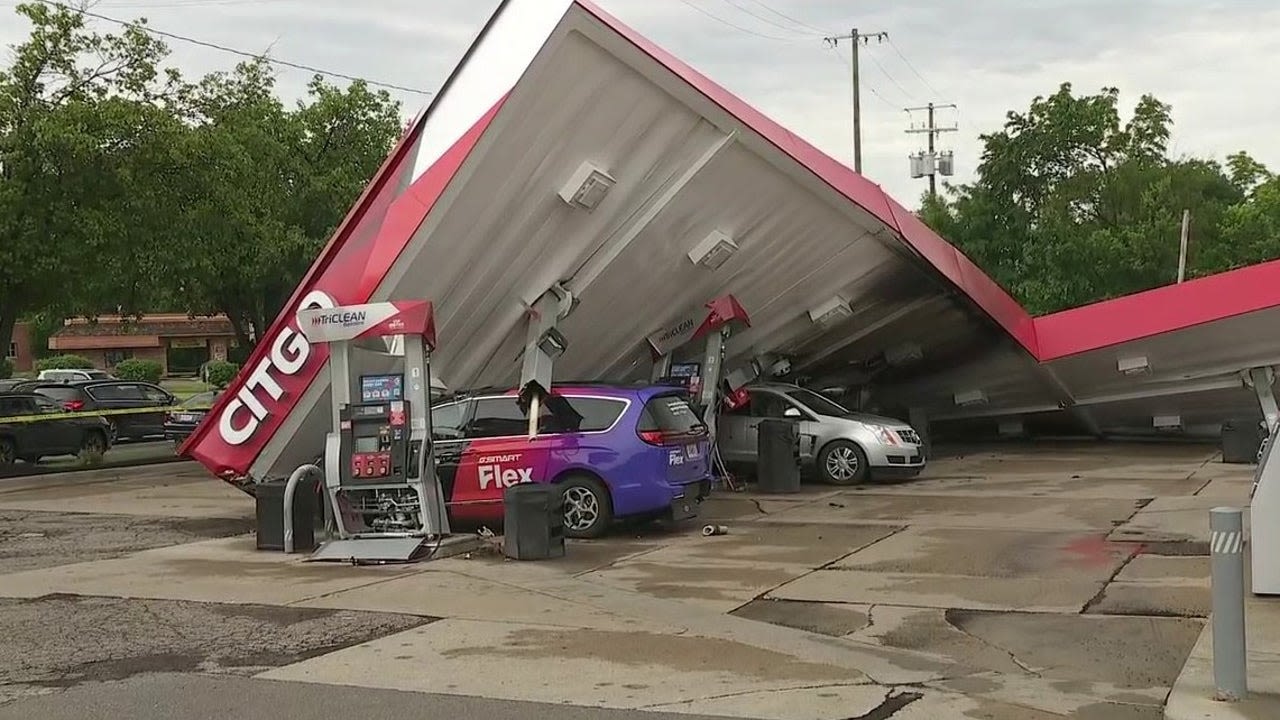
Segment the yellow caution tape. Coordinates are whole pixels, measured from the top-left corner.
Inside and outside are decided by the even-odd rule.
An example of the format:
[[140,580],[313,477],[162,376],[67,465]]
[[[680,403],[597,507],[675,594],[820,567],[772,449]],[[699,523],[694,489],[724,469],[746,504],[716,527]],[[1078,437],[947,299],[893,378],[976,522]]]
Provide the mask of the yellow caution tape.
[[85,418],[124,415],[147,414],[179,412],[195,413],[208,411],[201,409],[186,408],[179,406],[162,406],[160,407],[136,408],[123,409],[54,413],[20,416],[0,417],[0,425],[15,423],[28,423],[44,421],[61,420],[72,418]]

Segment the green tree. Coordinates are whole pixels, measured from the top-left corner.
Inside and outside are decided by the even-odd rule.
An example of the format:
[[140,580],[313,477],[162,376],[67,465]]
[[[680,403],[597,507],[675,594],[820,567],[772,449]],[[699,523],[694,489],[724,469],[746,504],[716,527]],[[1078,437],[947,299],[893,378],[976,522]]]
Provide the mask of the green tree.
[[185,242],[173,264],[182,283],[175,293],[192,313],[224,312],[231,318],[241,344],[247,346],[274,319],[347,210],[380,165],[400,131],[399,107],[385,92],[374,93],[359,81],[342,90],[314,78],[307,99],[289,111],[276,96],[268,62],[261,60],[241,64],[232,73],[211,75],[189,93],[193,129],[188,142],[188,187],[182,204]]
[[1218,256],[1229,251],[1221,226],[1231,209],[1245,200],[1246,190],[1266,172],[1243,156],[1232,159],[1230,175],[1218,163],[1192,158],[1173,160],[1166,155],[1172,124],[1171,109],[1152,95],[1141,96],[1127,119],[1121,116],[1118,90],[1109,87],[1094,95],[1078,95],[1065,83],[1051,96],[1034,98],[1027,112],[1010,112],[1002,130],[981,136],[984,148],[974,183],[948,188],[947,196],[925,200],[921,213],[924,220],[959,247],[1034,313],[1044,313],[1173,282],[1176,278],[1181,214],[1187,208],[1193,214],[1191,274],[1201,274],[1223,265]]
[[143,297],[130,298],[128,290],[142,287],[136,276],[151,271],[138,269],[134,277],[97,274],[104,262],[115,273],[141,248],[131,244],[140,234],[128,230],[151,222],[146,214],[136,214],[146,206],[142,197],[125,208],[118,200],[136,190],[132,183],[156,168],[134,149],[151,145],[152,137],[164,127],[172,128],[163,112],[164,97],[178,85],[178,75],[156,69],[168,49],[141,29],[130,28],[117,35],[96,33],[85,26],[85,17],[74,9],[40,3],[19,4],[16,11],[32,25],[28,40],[14,47],[10,66],[0,71],[0,347],[9,344],[17,318],[31,311],[85,309],[85,305],[105,303],[105,296],[94,294],[111,286],[127,288],[122,295],[111,290],[117,305],[146,304]]

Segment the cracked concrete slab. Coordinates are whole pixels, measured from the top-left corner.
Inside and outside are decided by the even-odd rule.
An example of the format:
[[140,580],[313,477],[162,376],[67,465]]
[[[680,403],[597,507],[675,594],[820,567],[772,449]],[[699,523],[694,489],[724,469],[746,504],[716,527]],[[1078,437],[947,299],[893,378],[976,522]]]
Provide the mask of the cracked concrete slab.
[[[840,666],[802,661],[786,654],[728,640],[638,632],[585,630],[566,632],[560,627],[453,620],[445,620],[261,674],[261,678],[474,695],[488,698],[554,702],[597,707],[634,708],[680,705],[705,698],[831,684],[855,684],[866,681],[865,676]],[[548,682],[544,672],[529,673],[531,667],[555,667],[555,683]]]
[[755,522],[729,525],[727,535],[707,537],[695,534],[687,539],[674,542],[634,560],[629,560],[619,564],[636,561],[683,566],[693,563],[745,562],[760,566],[789,566],[802,565],[810,568],[824,565],[877,542],[900,530],[900,526],[832,524],[788,524]]
[[0,702],[85,683],[111,681],[159,671],[254,674],[262,670],[330,652],[367,639],[404,630],[431,621],[423,617],[342,610],[307,609],[76,596],[49,596],[37,599],[0,601],[0,675]]
[[771,589],[810,572],[811,568],[805,565],[760,564],[743,561],[709,561],[678,563],[648,561],[646,557],[582,575],[584,579],[654,597],[681,601],[721,612],[727,612]]
[[[1212,508],[1231,503],[1225,498],[1212,496],[1192,496],[1188,497],[1159,497],[1137,512],[1134,516],[1115,528],[1109,536],[1112,540],[1130,542],[1207,542],[1209,535],[1209,512]],[[1247,505],[1247,492],[1241,503]],[[1246,512],[1246,530],[1248,525],[1248,517]]]
[[243,534],[252,530],[252,521],[247,518],[179,518],[5,510],[0,510],[0,574],[113,558],[148,549]]
[[1134,500],[1118,499],[1060,499],[1012,496],[932,495],[908,495],[860,493],[853,491],[840,494],[826,503],[805,505],[776,518],[766,518],[764,522],[847,523],[864,524],[879,523],[917,527],[940,527],[986,529],[991,528],[1070,531],[1108,528],[1127,520],[1138,506]]
[[[885,702],[886,690],[880,686],[858,685],[851,686],[832,684],[792,689],[755,691],[718,697],[710,697],[680,703],[659,705],[643,708],[647,710],[666,712],[694,713],[720,717],[749,718],[753,720],[846,720],[850,718],[867,717]],[[882,715],[886,719],[892,716]]]
[[1182,586],[1164,584],[1113,582],[1106,587],[1098,599],[1088,607],[1087,612],[1091,614],[1207,618],[1211,610],[1211,593],[1209,587],[1200,585]]
[[1074,717],[1085,707],[1100,705],[1139,705],[1160,708],[1201,628],[1201,621],[1178,618],[1144,618],[1043,614],[1013,614],[954,611],[947,613],[948,622],[967,635],[1008,653],[1025,670],[1021,677],[1001,674],[972,675],[932,683],[947,690],[1031,707]]
[[0,509],[147,516],[249,518],[255,512],[252,499],[226,483],[212,480],[203,468],[193,463],[168,463],[141,468],[121,468],[74,475],[46,475],[0,485]]
[[844,570],[823,570],[806,575],[769,592],[766,597],[800,601],[900,605],[939,608],[958,608],[1028,612],[1077,613],[1104,585],[1098,581],[1027,577],[1019,578],[994,578],[954,575],[932,575]]
[[1107,580],[1138,548],[1134,545],[1106,542],[1102,534],[1046,532],[999,529],[918,528],[914,527],[887,538],[832,565],[834,569],[873,572],[937,575],[960,575],[995,578],[1023,578],[1034,577],[1099,582]]
[[622,629],[677,633],[684,631],[682,627],[600,609],[583,600],[559,598],[508,583],[495,582],[448,571],[429,570],[403,577],[332,593],[295,604],[300,607],[347,609],[410,614],[459,619],[534,624],[567,628]]
[[2,577],[0,595],[11,597],[36,597],[53,593],[235,603],[288,604],[421,571],[414,566],[357,567],[303,562],[296,556],[255,551],[254,537],[241,536],[143,551],[119,558],[13,573]]

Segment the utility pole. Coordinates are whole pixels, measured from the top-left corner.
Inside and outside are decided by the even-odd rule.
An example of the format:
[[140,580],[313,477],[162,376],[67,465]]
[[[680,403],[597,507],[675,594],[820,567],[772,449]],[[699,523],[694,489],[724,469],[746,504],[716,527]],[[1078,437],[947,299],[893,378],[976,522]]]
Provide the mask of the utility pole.
[[874,39],[882,43],[888,36],[888,32],[860,33],[858,29],[854,28],[846,35],[826,37],[824,41],[831,47],[836,48],[842,40],[850,41],[852,50],[851,55],[853,123],[854,145],[854,170],[860,174],[862,170],[861,151],[861,111],[860,88],[859,53],[860,44],[865,44]]
[[1180,246],[1177,283],[1184,282],[1190,230],[1191,214],[1189,209],[1184,209],[1182,216],[1181,232],[1180,237]]
[[951,176],[954,172],[954,158],[952,152],[948,151],[940,154],[936,150],[936,137],[942,133],[959,131],[957,125],[938,127],[935,121],[935,109],[957,108],[955,104],[938,105],[931,102],[922,107],[907,108],[905,112],[927,111],[927,124],[922,127],[911,126],[906,132],[910,134],[927,134],[927,152],[910,155],[912,179],[927,176],[929,180],[929,193],[931,198],[936,196],[936,175]]

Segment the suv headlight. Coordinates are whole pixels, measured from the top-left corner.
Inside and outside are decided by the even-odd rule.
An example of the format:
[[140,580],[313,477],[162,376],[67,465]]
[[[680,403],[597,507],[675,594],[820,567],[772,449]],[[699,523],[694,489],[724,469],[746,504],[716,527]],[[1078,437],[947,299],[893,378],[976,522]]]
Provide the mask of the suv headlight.
[[872,430],[879,441],[887,445],[896,446],[901,444],[901,440],[894,431],[884,427],[873,427]]

